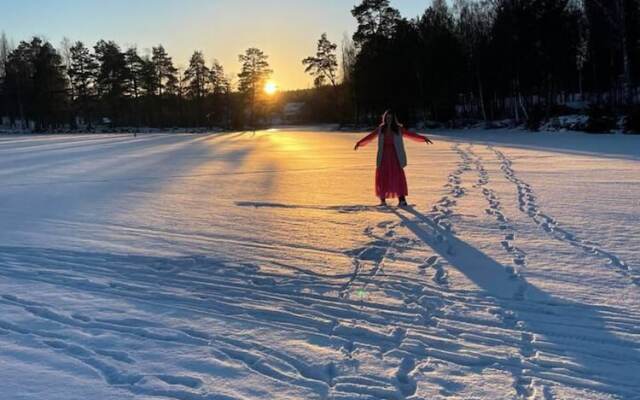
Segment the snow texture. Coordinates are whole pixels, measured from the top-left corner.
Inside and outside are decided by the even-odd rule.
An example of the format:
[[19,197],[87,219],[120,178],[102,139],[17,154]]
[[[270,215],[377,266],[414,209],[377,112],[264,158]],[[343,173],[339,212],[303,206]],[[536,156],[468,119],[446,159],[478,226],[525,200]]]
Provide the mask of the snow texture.
[[353,145],[362,133],[334,133],[310,128],[192,135],[90,135],[0,136],[0,394],[1,399],[342,399],[640,399],[640,138],[618,135],[591,136],[575,133],[535,134],[518,131],[438,131],[431,146],[408,143],[409,208],[377,207],[373,192],[375,145],[353,153]]

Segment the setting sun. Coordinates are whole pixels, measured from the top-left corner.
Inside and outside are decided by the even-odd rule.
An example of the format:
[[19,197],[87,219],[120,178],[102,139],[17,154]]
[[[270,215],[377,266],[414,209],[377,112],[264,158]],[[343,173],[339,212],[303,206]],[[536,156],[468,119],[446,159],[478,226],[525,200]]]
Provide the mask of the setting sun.
[[264,90],[268,95],[272,95],[276,93],[278,89],[277,84],[273,81],[269,81],[265,84],[264,89]]

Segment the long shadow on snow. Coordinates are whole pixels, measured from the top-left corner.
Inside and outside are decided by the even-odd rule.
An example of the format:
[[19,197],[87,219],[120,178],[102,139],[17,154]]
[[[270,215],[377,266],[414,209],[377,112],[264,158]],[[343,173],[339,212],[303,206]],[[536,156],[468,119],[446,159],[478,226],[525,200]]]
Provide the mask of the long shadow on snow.
[[[218,175],[230,174],[236,172],[255,149],[250,147],[228,149],[223,146],[207,146],[201,143],[213,136],[173,137],[167,135],[167,150],[161,144],[158,154],[124,161],[112,155],[113,149],[106,149],[106,153],[99,158],[94,158],[89,170],[75,171],[61,179],[11,185],[5,185],[14,189],[10,192],[1,194],[0,198],[6,204],[12,199],[20,199],[24,192],[32,191],[34,186],[48,187],[49,191],[41,191],[36,198],[31,199],[33,209],[44,212],[48,218],[65,217],[81,211],[84,206],[95,207],[99,202],[108,203],[138,189],[141,183],[145,183],[146,192],[159,193],[174,180],[193,177],[203,179],[213,174],[193,172],[204,164],[211,162],[224,163],[225,171],[220,171]],[[142,147],[150,145],[146,143],[138,143],[127,149],[125,154],[133,154]],[[57,185],[64,185],[53,194],[51,188]],[[73,159],[59,161],[67,164]],[[167,170],[167,165],[171,165],[171,171]],[[152,143],[150,151],[155,150]],[[100,148],[93,148],[94,153]],[[35,212],[36,217],[41,214]]]
[[[620,310],[570,301],[552,296],[528,282],[524,277],[513,278],[504,265],[449,232],[442,232],[430,218],[411,207],[405,209],[414,219],[397,210],[392,210],[408,229],[449,263],[479,287],[500,310],[504,310],[503,315],[515,315],[510,328],[522,331],[523,335],[532,334],[528,342],[523,342],[520,351],[531,364],[521,366],[530,370],[529,376],[595,390],[618,394],[637,394],[640,388],[637,382],[637,369],[640,364],[640,354],[638,344],[613,334],[602,316],[603,312],[620,312]],[[543,355],[547,349],[554,353],[558,352],[568,362],[564,365],[555,365],[539,361],[536,357],[529,359],[528,355],[534,355],[536,350],[535,336],[539,336],[544,344],[538,351]],[[514,297],[521,285],[525,286],[525,299],[519,300]],[[518,378],[520,374],[516,367],[507,368]],[[573,379],[576,373],[591,381],[584,381]],[[438,240],[437,236],[444,237],[448,244]],[[429,232],[420,225],[426,225],[433,231]]]

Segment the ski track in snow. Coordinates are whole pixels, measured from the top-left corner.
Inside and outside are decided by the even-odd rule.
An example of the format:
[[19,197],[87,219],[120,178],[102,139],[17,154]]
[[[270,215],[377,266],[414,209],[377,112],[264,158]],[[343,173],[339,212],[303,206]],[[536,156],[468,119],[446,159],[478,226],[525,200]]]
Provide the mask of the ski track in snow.
[[[323,275],[300,268],[278,272],[263,270],[258,263],[220,259],[214,256],[156,257],[69,250],[0,246],[0,342],[65,358],[82,370],[94,371],[105,385],[134,396],[184,400],[252,398],[251,393],[223,389],[209,377],[229,375],[236,385],[251,377],[276,384],[272,390],[286,389],[299,398],[340,399],[422,399],[421,386],[436,387],[441,396],[456,396],[456,385],[433,379],[445,365],[473,375],[489,369],[505,372],[512,382],[508,398],[554,399],[557,391],[566,388],[592,394],[594,398],[633,398],[640,393],[640,352],[639,314],[614,307],[576,303],[554,297],[526,281],[528,261],[540,254],[527,254],[518,247],[519,232],[507,215],[505,198],[492,183],[504,178],[515,187],[519,210],[551,237],[604,259],[637,285],[640,281],[631,268],[614,253],[579,238],[543,212],[531,186],[519,178],[506,151],[456,143],[450,150],[458,159],[443,188],[445,196],[432,205],[423,207],[305,206],[273,202],[235,202],[236,207],[289,210],[308,209],[326,214],[372,213],[380,217],[362,232],[363,245],[342,252],[351,261],[352,273]],[[458,209],[466,199],[482,199],[487,205],[482,212],[492,218],[499,234],[491,237],[497,250],[513,261],[505,266],[465,241]],[[29,292],[11,291],[30,285],[83,299],[63,305],[36,300]],[[316,358],[282,342],[250,334],[271,331],[322,349],[327,355]],[[149,361],[169,350],[205,356],[197,362],[190,358],[163,370]],[[498,162],[503,176],[493,176],[486,163]],[[458,287],[461,275],[477,287]],[[416,266],[411,272],[397,268],[407,262]],[[57,146],[44,140],[29,147]],[[281,251],[310,250],[293,245]],[[119,142],[103,138],[95,138],[114,146]],[[0,150],[12,143],[3,139]],[[87,143],[74,143],[79,149]]]

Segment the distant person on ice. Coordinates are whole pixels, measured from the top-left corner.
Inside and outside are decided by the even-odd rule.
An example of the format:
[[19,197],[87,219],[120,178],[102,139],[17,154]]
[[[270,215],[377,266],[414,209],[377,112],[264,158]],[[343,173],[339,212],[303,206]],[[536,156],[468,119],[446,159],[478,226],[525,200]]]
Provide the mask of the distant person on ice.
[[377,166],[376,170],[375,185],[376,196],[380,199],[382,206],[386,205],[386,198],[399,198],[399,206],[407,206],[406,197],[408,194],[408,188],[404,170],[407,164],[407,159],[403,139],[404,137],[429,144],[434,144],[427,137],[411,132],[398,122],[396,115],[390,109],[383,114],[381,125],[371,133],[356,143],[354,150],[371,142],[374,138],[378,138]]

